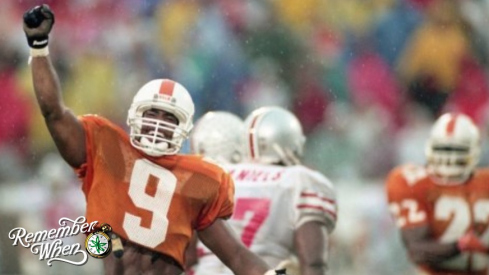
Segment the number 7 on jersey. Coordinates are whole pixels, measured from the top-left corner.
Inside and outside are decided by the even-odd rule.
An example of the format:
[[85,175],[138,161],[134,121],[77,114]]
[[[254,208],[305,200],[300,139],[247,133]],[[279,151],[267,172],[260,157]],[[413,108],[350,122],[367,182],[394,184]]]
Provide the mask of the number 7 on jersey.
[[254,238],[257,232],[261,227],[265,221],[269,214],[270,206],[270,200],[265,198],[237,198],[236,203],[235,212],[232,219],[236,220],[243,221],[243,230],[241,233],[241,239],[244,244],[248,247],[252,244]]

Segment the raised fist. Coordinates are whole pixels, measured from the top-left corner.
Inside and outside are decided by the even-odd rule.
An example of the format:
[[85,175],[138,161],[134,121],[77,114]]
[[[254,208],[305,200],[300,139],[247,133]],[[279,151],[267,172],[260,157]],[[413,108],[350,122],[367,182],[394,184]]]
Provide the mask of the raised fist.
[[48,44],[48,36],[54,24],[55,20],[54,14],[51,10],[48,5],[44,4],[43,5],[35,7],[24,13],[23,17],[24,21],[23,28],[27,38],[28,43],[31,48],[36,48],[38,49],[46,47]]

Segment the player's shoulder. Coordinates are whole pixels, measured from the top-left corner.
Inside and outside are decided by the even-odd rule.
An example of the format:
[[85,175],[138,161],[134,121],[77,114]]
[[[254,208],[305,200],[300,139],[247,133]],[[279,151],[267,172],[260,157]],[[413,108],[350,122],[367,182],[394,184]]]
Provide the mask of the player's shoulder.
[[292,173],[303,175],[307,175],[320,177],[327,178],[322,173],[309,167],[302,165],[294,165],[292,166],[288,166],[288,170]]
[[116,136],[124,138],[128,138],[127,132],[117,124],[103,117],[97,115],[90,114],[86,115],[78,116],[78,120],[82,123],[83,127],[88,134],[95,137],[94,141],[98,140],[101,136],[105,136],[107,135],[112,136]]
[[307,179],[314,182],[321,183],[329,185],[333,185],[332,184],[330,180],[327,176],[322,173],[318,171],[303,165],[295,165],[290,167],[287,172],[291,175],[294,175],[303,179]]
[[221,181],[222,178],[227,172],[222,166],[217,163],[210,160],[199,155],[178,155],[178,162],[177,160],[178,165],[186,170],[191,172],[197,174],[210,178],[216,181]]
[[480,167],[482,168],[477,168],[475,174],[476,177],[478,178],[485,179],[489,179],[489,168],[485,167]]
[[101,125],[112,125],[113,123],[109,120],[101,116],[94,114],[86,114],[78,117],[78,119],[84,123],[87,123]]
[[82,115],[78,117],[79,121],[81,121],[85,127],[85,129],[112,129],[117,131],[121,131],[123,132],[122,128],[113,122],[101,116],[93,114],[85,114],[87,115]]
[[117,124],[110,120],[104,117],[98,115],[92,114],[87,114],[78,117],[79,121],[81,121],[84,126],[85,130],[90,131],[99,135],[105,135],[109,133],[112,135],[116,135],[121,137],[128,138],[127,132],[120,126],[122,125]]
[[331,180],[322,173],[305,166],[301,165],[288,166],[283,178],[282,184],[287,185],[296,190],[315,190],[319,192],[331,194],[335,194],[335,189],[334,185]]
[[404,164],[396,167],[391,170],[387,176],[386,181],[386,187],[388,192],[391,193],[408,189],[415,190],[423,187],[428,175],[426,168],[424,166],[415,164]]

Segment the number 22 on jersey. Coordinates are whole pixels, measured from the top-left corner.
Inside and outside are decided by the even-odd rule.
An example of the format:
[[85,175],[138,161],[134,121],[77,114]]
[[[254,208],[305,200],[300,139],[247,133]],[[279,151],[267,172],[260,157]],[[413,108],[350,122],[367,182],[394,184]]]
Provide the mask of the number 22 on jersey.
[[[464,198],[459,196],[455,196],[443,195],[437,199],[434,205],[434,210],[433,215],[434,221],[445,221],[450,222],[439,239],[443,243],[455,241],[472,227],[472,223],[487,224],[489,221],[489,199],[479,199],[471,204]],[[418,202],[413,199],[405,199],[398,203],[393,203],[389,204],[389,209],[396,219],[397,226],[402,227],[408,224],[414,224],[425,221],[427,217],[425,211],[419,208]],[[481,238],[485,239],[489,238],[489,230],[486,229]]]
[[[177,179],[173,173],[166,169],[151,163],[146,160],[140,159],[135,162],[129,184],[129,196],[136,207],[152,212],[152,219],[149,227],[145,227],[141,226],[141,217],[126,212],[123,221],[123,227],[131,241],[153,248],[159,245],[165,240],[169,223],[167,216],[172,198],[174,194],[177,182]],[[150,188],[155,190],[154,195],[148,194],[146,190]]]

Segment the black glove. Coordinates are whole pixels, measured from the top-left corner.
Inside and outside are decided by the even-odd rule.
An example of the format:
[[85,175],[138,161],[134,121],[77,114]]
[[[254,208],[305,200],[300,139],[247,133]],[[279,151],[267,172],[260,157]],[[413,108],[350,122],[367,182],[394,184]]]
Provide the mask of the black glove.
[[54,14],[51,10],[48,5],[44,4],[43,5],[35,7],[24,13],[23,17],[24,21],[23,28],[26,35],[28,44],[32,48],[40,49],[46,47],[48,44],[48,36],[54,24],[55,20]]

